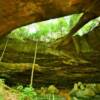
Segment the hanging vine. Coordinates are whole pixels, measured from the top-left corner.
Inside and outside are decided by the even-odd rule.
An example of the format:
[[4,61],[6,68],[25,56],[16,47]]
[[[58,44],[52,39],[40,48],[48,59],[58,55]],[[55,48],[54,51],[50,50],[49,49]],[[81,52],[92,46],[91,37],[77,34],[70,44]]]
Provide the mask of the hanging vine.
[[33,84],[34,72],[36,59],[37,49],[38,41],[36,41],[35,51],[34,54],[34,58],[32,68],[30,81],[30,86],[31,88]]
[[0,58],[0,62],[1,62],[4,56],[5,51],[7,47],[8,41],[10,39],[7,39],[5,46],[2,53]]

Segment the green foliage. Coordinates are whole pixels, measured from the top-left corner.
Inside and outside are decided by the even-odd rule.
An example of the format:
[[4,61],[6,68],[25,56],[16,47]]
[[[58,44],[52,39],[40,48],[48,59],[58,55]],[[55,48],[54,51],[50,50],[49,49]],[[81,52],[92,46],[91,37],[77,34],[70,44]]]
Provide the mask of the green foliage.
[[[82,14],[74,14],[76,15],[72,15],[67,17],[63,17],[58,19],[54,19],[47,21],[41,22],[34,24],[22,27],[15,30],[11,32],[12,33],[8,36],[12,38],[18,38],[16,39],[22,40],[28,38],[26,39],[37,40],[37,39],[45,41],[48,40],[48,41],[54,39],[58,38],[68,33],[71,28],[76,24],[79,19],[81,15]],[[31,32],[30,30],[31,28]],[[58,34],[59,33],[61,34]]]
[[3,95],[0,95],[0,100],[4,100],[4,99]]
[[0,79],[0,100],[4,100],[4,93],[3,95],[4,84],[4,82],[5,84],[4,79]]
[[24,37],[25,39],[28,35],[28,30],[24,27],[20,28],[19,28],[11,32],[11,35],[10,33],[9,37],[14,38],[16,38],[20,40],[23,40]]
[[[7,87],[4,83],[4,80],[0,79],[0,100],[64,100],[67,98],[58,95],[58,91],[59,92],[57,88],[53,85],[51,85],[47,87],[42,87],[38,90],[34,89],[34,88],[29,86],[25,87],[24,87],[21,85],[20,84],[17,88],[16,86],[16,89],[10,88],[11,87],[7,88],[8,86]],[[100,84],[98,83],[94,84],[96,83],[85,83],[79,82],[74,84],[74,88],[72,89],[70,93],[71,99],[72,100],[100,100],[100,95],[97,94],[100,94]],[[44,94],[41,93],[44,91]],[[14,91],[11,90],[16,90]]]
[[58,89],[53,85],[51,85],[47,88],[41,87],[41,89],[37,91],[33,88],[31,87],[25,87],[24,89],[22,85],[19,85],[17,88],[18,91],[20,91],[19,98],[19,100],[60,100],[65,98],[63,97],[61,97],[55,94],[56,93],[58,93]]
[[[56,19],[53,19],[46,21],[33,24],[19,28],[11,32],[11,35],[10,33],[9,37],[14,38],[16,38],[20,40],[28,39],[31,40],[37,40],[37,39],[41,41],[51,41],[61,37],[69,33],[72,28],[76,25],[83,14],[83,13],[79,14],[75,14],[68,16]],[[86,33],[87,33],[92,30],[97,26],[98,26],[100,22],[100,18],[97,18],[93,20],[88,23],[84,26],[76,33],[74,34],[77,35],[81,35],[81,36]]]
[[53,94],[57,94],[59,91],[54,85],[50,85],[48,88],[48,93]]
[[[79,82],[74,84],[74,88],[71,90],[70,95],[72,98],[72,100],[99,100],[100,99],[100,95],[98,95],[98,91],[97,86],[99,85],[100,87],[100,84],[90,83],[84,84],[86,83]],[[100,91],[99,92],[100,94]]]
[[65,19],[67,23],[67,25],[66,29],[67,33],[76,25],[83,14],[83,13],[79,14],[73,14],[69,16],[67,16],[63,19]]
[[17,89],[19,89],[21,93],[20,92],[19,100],[27,100],[25,99],[30,100],[34,100],[32,99],[36,98],[37,94],[34,89],[35,88],[29,87],[22,88],[22,86],[18,86]]
[[20,85],[19,86],[18,85],[16,89],[21,92],[23,91],[23,87],[24,86]]
[[90,31],[91,31],[96,27],[100,25],[100,17],[97,18],[92,20],[83,26],[75,35],[80,35],[81,36],[88,33]]

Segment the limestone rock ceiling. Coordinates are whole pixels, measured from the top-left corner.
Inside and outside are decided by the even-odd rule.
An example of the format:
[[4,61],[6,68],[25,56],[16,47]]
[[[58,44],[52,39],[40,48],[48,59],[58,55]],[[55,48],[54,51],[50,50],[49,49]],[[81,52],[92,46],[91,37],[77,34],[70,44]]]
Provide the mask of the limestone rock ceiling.
[[0,0],[0,36],[2,36],[9,33],[12,30],[18,27],[29,24],[35,22],[46,20],[52,18],[56,18],[58,17],[67,15],[75,13],[85,12],[89,14],[89,15],[100,16],[100,4],[99,0]]

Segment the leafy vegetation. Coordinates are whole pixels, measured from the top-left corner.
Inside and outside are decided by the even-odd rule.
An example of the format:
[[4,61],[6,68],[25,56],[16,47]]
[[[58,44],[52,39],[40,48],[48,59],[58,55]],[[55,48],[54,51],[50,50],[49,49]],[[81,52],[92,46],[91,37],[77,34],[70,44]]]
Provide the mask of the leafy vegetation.
[[20,85],[16,87],[11,88],[6,85],[5,84],[3,80],[1,78],[0,80],[0,100],[60,100],[65,98],[66,97],[59,96],[58,93],[58,89],[54,86],[52,85],[47,88],[45,87],[41,87],[41,89],[35,89],[29,86],[25,87],[24,87],[21,85]]
[[97,18],[89,22],[85,25],[83,25],[85,26],[81,28],[75,35],[77,35],[84,36],[82,35],[89,33],[87,32],[91,31],[96,27],[100,25],[100,17]]
[[[51,41],[64,36],[68,34],[71,29],[76,25],[83,14],[83,13],[81,14],[75,14],[68,16],[56,19],[53,19],[46,21],[33,24],[30,24],[30,25],[19,28],[11,32],[11,35],[10,33],[9,37],[14,38],[16,38],[20,40],[28,39],[29,40],[37,40],[37,39],[41,41]],[[75,35],[79,35],[81,36],[87,33],[96,27],[100,24],[100,17],[99,17],[95,19],[86,24],[85,26],[76,33],[75,34]]]
[[99,100],[100,98],[100,84],[88,84],[80,82],[74,84],[73,90],[72,88],[69,92],[69,93],[64,90],[57,89],[54,85],[50,85],[49,87],[42,87],[39,89],[35,89],[29,86],[25,87],[24,87],[21,85],[20,85],[16,87],[11,88],[6,85],[5,84],[3,79],[0,79],[0,100]]
[[17,29],[13,31],[12,32],[10,35],[10,37],[16,38],[21,40],[26,39],[36,40],[38,39],[44,41],[48,41],[56,39],[63,36],[69,32],[72,27],[76,24],[82,15],[83,14],[76,14],[69,16],[60,18],[58,19],[54,19],[47,21],[41,22],[27,26],[22,27]]

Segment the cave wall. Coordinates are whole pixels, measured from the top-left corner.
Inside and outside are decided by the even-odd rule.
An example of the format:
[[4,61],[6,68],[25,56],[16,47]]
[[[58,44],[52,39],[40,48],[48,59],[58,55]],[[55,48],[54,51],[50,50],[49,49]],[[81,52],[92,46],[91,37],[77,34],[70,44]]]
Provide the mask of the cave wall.
[[88,13],[88,16],[96,16],[96,17],[100,15],[100,4],[99,0],[86,0],[88,1],[82,0],[50,0],[46,0],[48,1],[42,0],[16,0],[1,0],[0,3],[0,37],[11,32],[14,29],[21,26],[26,25],[31,23],[45,20],[53,18],[55,18],[68,15],[70,14],[79,13],[83,12]]

